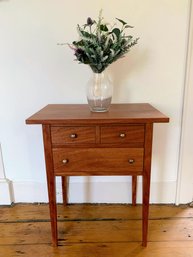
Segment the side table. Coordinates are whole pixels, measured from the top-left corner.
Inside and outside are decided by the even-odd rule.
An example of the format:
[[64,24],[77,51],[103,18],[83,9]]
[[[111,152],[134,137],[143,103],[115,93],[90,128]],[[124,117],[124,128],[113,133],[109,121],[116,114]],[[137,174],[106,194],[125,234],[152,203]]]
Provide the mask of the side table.
[[58,241],[57,222],[56,190],[55,179],[56,176],[61,176],[62,180],[63,200],[67,205],[67,180],[68,176],[77,176],[118,175],[116,176],[127,175],[132,176],[132,204],[136,205],[136,192],[137,176],[142,176],[143,197],[142,220],[142,245],[147,246],[149,203],[150,186],[153,124],[158,123],[169,122],[170,119],[149,104],[112,104],[110,110],[104,113],[94,113],[90,111],[87,105],[75,104],[50,104],[45,107],[26,120],[26,124],[41,124],[43,129],[43,135],[49,202],[51,223],[52,239],[53,246],[57,246]]

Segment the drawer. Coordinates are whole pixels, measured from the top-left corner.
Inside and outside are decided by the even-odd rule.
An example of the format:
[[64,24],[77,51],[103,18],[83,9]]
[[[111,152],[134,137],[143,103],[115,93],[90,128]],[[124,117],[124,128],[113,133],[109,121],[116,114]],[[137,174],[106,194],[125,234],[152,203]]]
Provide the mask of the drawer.
[[60,175],[64,174],[73,175],[117,175],[142,174],[143,166],[143,148],[82,148],[53,148],[53,155],[54,169],[55,175]]
[[91,143],[95,143],[96,139],[95,140],[96,135],[96,131],[95,127],[68,127],[58,126],[55,126],[51,127],[51,139],[53,144],[72,144]]
[[122,144],[137,143],[143,143],[144,141],[144,125],[126,125],[128,126],[123,125],[121,126],[105,126],[101,127],[101,143],[107,144],[114,143]]

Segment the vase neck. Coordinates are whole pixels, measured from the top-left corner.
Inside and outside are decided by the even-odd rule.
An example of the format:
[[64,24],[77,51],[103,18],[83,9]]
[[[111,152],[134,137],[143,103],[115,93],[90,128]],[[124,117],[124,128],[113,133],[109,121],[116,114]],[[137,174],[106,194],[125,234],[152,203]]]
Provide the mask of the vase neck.
[[96,78],[104,78],[106,76],[106,72],[104,71],[100,73],[93,72],[93,76]]

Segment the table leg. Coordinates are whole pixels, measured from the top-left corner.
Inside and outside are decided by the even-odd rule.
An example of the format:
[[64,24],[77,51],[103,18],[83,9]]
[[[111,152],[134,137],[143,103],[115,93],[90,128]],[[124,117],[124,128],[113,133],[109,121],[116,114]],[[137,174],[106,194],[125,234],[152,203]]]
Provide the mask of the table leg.
[[62,189],[63,203],[65,207],[68,203],[68,177],[66,176],[61,176],[62,184]]
[[136,199],[137,185],[137,176],[132,176],[132,205],[135,206],[136,206]]
[[145,134],[145,138],[144,157],[144,161],[143,180],[143,198],[142,217],[142,244],[145,248],[147,245],[148,225],[149,209],[149,202],[150,188],[151,168],[151,163],[152,145],[153,125],[152,123],[148,123],[147,125],[146,123]]
[[150,177],[149,177],[145,175],[143,177],[143,199],[142,216],[142,225],[143,229],[142,240],[142,244],[145,248],[147,245],[147,240],[148,230],[148,226],[149,208],[149,202],[150,184]]
[[48,125],[43,125],[43,129],[44,149],[46,166],[47,182],[48,190],[49,204],[50,214],[51,224],[52,238],[52,242],[53,246],[57,246],[58,239],[57,226],[57,214],[56,195],[56,190],[55,179],[53,163],[52,158],[51,138],[50,133],[50,126]]
[[48,186],[49,205],[50,213],[51,224],[52,238],[52,242],[53,246],[57,246],[58,237],[57,226],[57,213],[56,196],[55,181],[55,177],[53,178],[48,178],[47,182]]

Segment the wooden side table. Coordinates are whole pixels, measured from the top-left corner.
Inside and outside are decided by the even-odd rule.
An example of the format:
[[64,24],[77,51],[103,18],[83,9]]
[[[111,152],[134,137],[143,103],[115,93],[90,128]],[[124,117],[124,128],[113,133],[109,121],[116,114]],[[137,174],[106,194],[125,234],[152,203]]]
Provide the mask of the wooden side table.
[[132,176],[132,204],[136,205],[136,180],[139,175],[143,177],[143,197],[142,220],[142,245],[146,247],[147,243],[149,205],[151,166],[152,140],[153,130],[153,123],[164,122],[169,122],[169,118],[164,115],[149,104],[113,104],[108,112],[104,113],[94,113],[90,111],[87,105],[70,104],[66,105],[55,104],[53,105],[48,105],[44,108],[26,120],[26,124],[42,124],[46,166],[50,213],[51,220],[52,240],[53,246],[57,246],[58,241],[57,224],[56,190],[55,179],[56,176],[61,176],[62,180],[63,198],[64,204],[67,204],[67,177],[71,176],[124,175],[128,175]]

